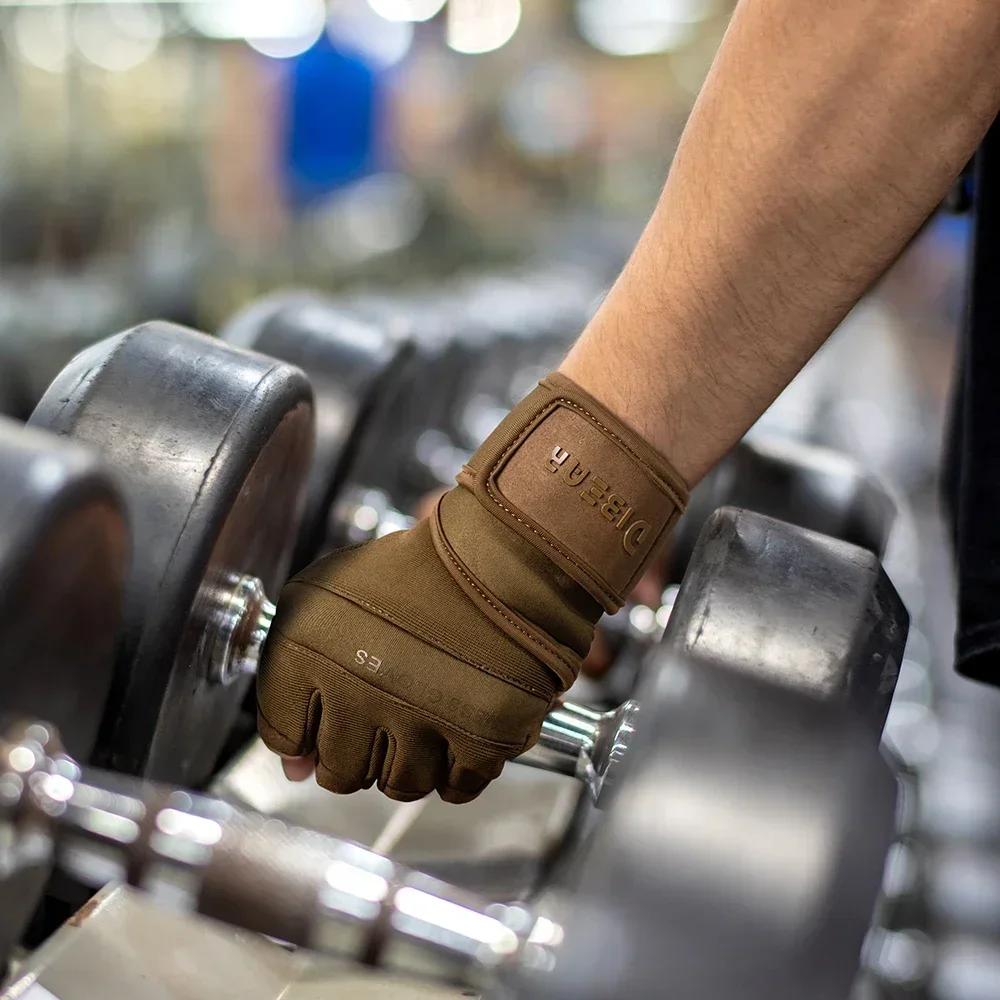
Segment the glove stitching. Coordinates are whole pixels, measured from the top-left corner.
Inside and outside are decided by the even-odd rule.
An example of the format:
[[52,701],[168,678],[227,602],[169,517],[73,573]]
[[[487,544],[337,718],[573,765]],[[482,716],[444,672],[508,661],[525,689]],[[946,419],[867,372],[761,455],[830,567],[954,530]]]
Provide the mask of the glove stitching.
[[[578,569],[608,601],[618,604],[622,604],[621,597],[591,571],[560,545],[542,535],[539,531],[502,502],[492,485],[492,478],[513,450],[520,446],[537,424],[555,405],[563,404],[583,415],[621,446],[644,470],[679,511],[683,505],[678,495],[656,472],[652,467],[612,430],[604,425],[597,417],[584,408],[564,397],[556,397],[539,410],[525,428],[505,450],[494,464],[486,478],[485,485],[488,494],[495,504],[539,538],[546,545],[558,552]],[[669,518],[663,530],[669,527],[674,518]]]
[[575,402],[565,397],[558,397],[554,402],[563,404],[575,410],[582,415],[588,418],[624,449],[647,473],[654,480],[654,484],[678,507],[682,507],[684,503],[669,483],[665,481],[655,468],[632,448],[630,444],[618,435],[615,431],[603,424],[599,418]]
[[[547,698],[541,690],[530,686],[499,668],[473,662],[454,649],[447,648],[420,634],[397,617],[391,609],[373,604],[346,588],[340,587],[335,590],[325,584],[304,580],[296,580],[299,585],[310,586],[355,604],[377,615],[414,638],[451,657],[490,676],[503,681],[536,698]],[[293,641],[278,628],[272,627],[272,631],[280,634],[289,641]],[[319,655],[324,655],[314,650]]]
[[[291,639],[279,632],[275,637],[276,641],[299,650],[309,656],[320,660],[324,665],[334,668],[341,673],[349,684],[355,689],[374,688],[383,694],[397,705],[411,710],[418,715],[445,730],[453,731],[472,740],[487,744],[491,747],[513,751],[515,756],[519,753],[519,744],[502,742],[488,737],[476,734],[438,716],[426,709],[411,703],[357,676],[335,661],[314,650]],[[261,710],[261,716],[271,725],[265,714]],[[281,731],[272,725],[277,733]],[[504,754],[505,759],[512,759]]]
[[[566,667],[570,674],[575,677],[579,671],[579,665],[572,662],[544,636],[535,634],[525,628],[512,618],[506,608],[495,602],[491,597],[466,570],[458,560],[441,528],[439,532],[444,543],[444,551],[449,560],[485,602],[516,630],[526,636],[528,640],[536,642],[551,655]],[[440,522],[438,517],[438,526]]]
[[[308,714],[307,717],[307,729],[302,738],[296,740],[289,737],[283,732],[282,728],[275,725],[268,717],[258,699],[257,708],[259,716],[273,733],[289,744],[299,748],[296,752],[288,755],[300,757],[306,755],[306,746],[309,733]],[[312,703],[312,697],[318,692],[314,691],[310,696],[310,706]]]

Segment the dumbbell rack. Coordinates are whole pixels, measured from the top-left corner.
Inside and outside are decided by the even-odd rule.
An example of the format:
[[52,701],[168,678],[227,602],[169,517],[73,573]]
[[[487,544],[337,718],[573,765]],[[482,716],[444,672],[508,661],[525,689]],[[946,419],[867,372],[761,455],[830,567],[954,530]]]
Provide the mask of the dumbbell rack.
[[[521,917],[515,918],[518,913],[523,913],[523,909],[516,907],[505,907],[501,906],[492,913],[485,914],[477,910],[475,906],[466,906],[464,911],[470,914],[471,926],[459,928],[458,937],[461,938],[468,931],[473,939],[472,944],[477,952],[484,946],[484,941],[473,932],[473,925],[488,929],[495,943],[499,942],[500,956],[513,954],[523,955],[528,945],[534,946],[540,942],[531,940],[531,932],[528,926],[515,928],[507,925],[512,922],[517,924]],[[584,710],[571,709],[564,710],[561,717],[553,721],[546,734],[545,747],[549,752],[550,756],[560,750],[560,741],[566,738],[576,746],[583,744],[599,742],[594,740],[594,727],[597,720],[596,716],[592,717],[587,715]],[[207,820],[212,823],[217,821],[212,815],[201,815],[198,804],[194,798],[187,796],[181,806],[180,801],[166,811],[174,813],[168,822],[168,826],[172,823],[181,824],[170,830],[159,830],[165,837],[164,844],[171,844],[175,847],[186,844],[190,849],[192,837],[196,848],[198,843],[198,829],[205,830],[204,824],[199,825],[198,820]],[[58,768],[56,773],[47,775],[56,779],[64,779],[85,796],[92,793],[96,797],[109,794],[113,796],[117,795],[122,797],[118,804],[123,807],[124,812],[115,808],[99,810],[116,822],[124,819],[129,820],[127,803],[129,796],[127,789],[116,790],[105,783],[96,783],[89,786],[85,781],[81,782],[78,775],[70,779],[69,775],[58,773]],[[223,588],[219,592],[225,591],[226,596],[226,607],[247,606],[258,606],[263,613],[262,621],[269,616],[272,609],[267,606],[260,589],[249,584],[242,588],[236,587],[238,600],[232,601],[232,588]],[[176,879],[165,879],[160,888],[164,890],[173,888],[173,896],[175,900],[183,899],[185,890],[191,887],[184,884],[184,879],[180,878],[180,885]],[[229,669],[229,660],[224,651],[220,663],[219,675],[212,678],[220,687],[224,687],[229,675],[225,671]],[[477,913],[481,916],[485,916],[492,920],[499,914],[503,917],[499,922],[502,927],[514,934],[513,944],[509,936],[504,936],[503,930],[498,930],[493,923],[484,923],[474,920]],[[255,927],[259,930],[271,930],[290,940],[297,941],[303,941],[302,935],[283,934],[280,926],[276,924],[269,924]],[[571,767],[576,772],[575,758],[563,757],[558,763],[557,770],[566,770]],[[358,900],[364,901],[364,893],[352,891],[344,894],[353,906],[360,905]],[[439,934],[449,928],[443,928],[440,921],[430,920],[427,925],[434,934]],[[81,854],[91,863],[100,860],[97,853],[92,851]],[[433,899],[448,901],[445,897],[447,893],[430,892],[424,894]],[[51,808],[58,808],[58,795],[51,795],[46,801]],[[400,872],[394,866],[392,879],[401,878],[405,882],[409,877]],[[315,945],[323,943],[310,937],[303,943]],[[280,886],[275,885],[274,890],[276,900],[280,899]],[[155,883],[159,877],[154,870],[148,879]],[[463,947],[460,942],[457,950],[459,954],[464,954]],[[236,913],[237,917],[245,921],[246,914]],[[205,806],[210,814],[217,806]],[[382,877],[378,872],[368,871],[367,874]],[[163,810],[159,808],[153,811],[159,816]],[[114,874],[114,870],[108,869],[103,874]],[[373,941],[369,950],[375,947],[379,942]],[[367,929],[366,933],[373,930],[372,926],[366,925]],[[553,759],[548,759],[549,767],[553,766]],[[490,941],[486,942],[488,958]],[[407,883],[403,888],[416,888]],[[181,834],[185,831],[190,835],[186,838]],[[185,815],[191,822],[184,820]],[[413,916],[411,913],[403,916]],[[526,931],[523,935],[520,930]],[[858,953],[855,947],[854,954]],[[248,663],[248,668],[253,665]],[[294,853],[299,853],[298,848]],[[354,889],[359,888],[355,884]],[[246,578],[244,583],[250,579]],[[365,872],[362,867],[360,871]]]

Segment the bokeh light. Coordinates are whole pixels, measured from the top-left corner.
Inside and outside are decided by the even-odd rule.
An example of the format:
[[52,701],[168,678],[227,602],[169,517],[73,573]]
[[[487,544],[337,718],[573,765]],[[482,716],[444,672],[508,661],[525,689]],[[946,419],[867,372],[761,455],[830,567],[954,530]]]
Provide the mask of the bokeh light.
[[17,11],[13,24],[13,45],[17,54],[26,62],[36,67],[52,73],[59,73],[65,71],[73,47],[70,29],[69,12],[59,7],[26,7]]
[[82,5],[76,9],[73,26],[73,38],[81,54],[94,65],[110,71],[126,71],[143,63],[156,52],[164,33],[163,19],[158,5],[149,3],[106,3]]
[[446,37],[448,46],[455,51],[468,54],[484,53],[498,49],[508,42],[516,32],[521,18],[521,0],[449,0],[447,11],[447,22]]
[[353,264],[398,250],[412,242],[418,236],[427,216],[427,204],[422,190],[411,177],[400,173],[384,172],[371,175],[346,186],[329,198],[324,206],[315,213],[312,227],[315,243],[331,260],[343,264]]
[[331,6],[327,24],[328,35],[334,44],[359,56],[375,69],[383,69],[400,62],[411,49],[414,36],[414,27],[411,21],[389,20],[376,13],[366,0],[336,0]]
[[289,58],[307,51],[322,36],[326,21],[326,9],[323,0],[188,0],[183,8],[186,19],[191,26],[207,37],[222,39],[244,39],[257,51],[274,58]]
[[591,118],[586,77],[565,63],[552,60],[534,66],[520,77],[507,91],[501,109],[501,117],[505,130],[517,146],[530,155],[542,157],[565,155],[579,148],[585,140],[591,126]]
[[651,54],[678,50],[697,37],[697,25],[717,11],[717,0],[577,0],[576,13],[577,26],[584,39],[597,49],[611,55],[628,56]]
[[367,0],[372,9],[384,18],[391,21],[401,21],[420,22],[428,20],[436,15],[444,7],[445,0]]

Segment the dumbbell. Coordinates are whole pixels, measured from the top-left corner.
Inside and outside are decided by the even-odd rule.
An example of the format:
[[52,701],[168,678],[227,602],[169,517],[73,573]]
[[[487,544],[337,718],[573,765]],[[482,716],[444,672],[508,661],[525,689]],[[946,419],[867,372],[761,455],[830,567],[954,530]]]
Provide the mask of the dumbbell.
[[514,404],[520,401],[549,370],[555,369],[588,319],[597,288],[580,275],[544,267],[531,273],[490,272],[465,277],[454,285],[461,307],[461,325],[466,335],[473,330],[485,331],[485,347],[476,365],[453,398],[446,433],[459,450],[475,450]]
[[[264,583],[244,574],[214,581],[209,591],[217,621],[200,621],[203,633],[195,643],[206,664],[208,675],[219,685],[253,670],[274,609],[266,599]],[[620,748],[620,742],[606,735],[628,725],[633,715],[632,706],[625,705],[619,712],[599,720],[588,709],[563,706],[544,728],[539,748],[532,760],[547,760],[559,770],[582,767],[596,790],[604,784],[605,772],[615,758],[589,760],[587,746],[594,744],[599,755],[604,748]],[[775,580],[783,580],[790,564],[803,568],[807,562],[797,550],[810,535],[796,535],[783,547],[773,542],[785,529],[774,523],[757,536],[762,540],[761,552],[739,568],[733,562],[726,568],[735,569],[734,581],[726,581],[728,599],[739,602],[741,589],[756,586],[760,593],[769,594],[763,569],[766,560]],[[837,595],[852,594],[859,600],[870,600],[881,616],[878,620],[884,631],[874,644],[900,642],[905,635],[905,613],[877,566],[870,559],[867,566],[860,567],[860,576],[848,584],[846,575],[840,574],[843,585]],[[850,685],[872,684],[867,663],[850,662],[844,650],[856,655],[850,630],[868,621],[861,609],[845,601],[836,606],[831,600],[831,634],[841,646],[830,646],[841,659],[822,681],[831,690],[836,690],[835,681],[850,691]],[[862,687],[850,693],[860,701],[869,697],[877,720],[884,719],[899,654],[876,653],[884,667],[874,675],[876,689],[881,688],[881,696]],[[700,651],[705,648],[705,630],[686,609],[693,603],[679,600],[669,641],[685,649],[692,649],[691,634],[699,635]],[[725,528],[710,537],[704,562],[714,567],[720,566],[716,552],[726,551],[729,538],[738,538],[751,522],[744,516],[739,528],[733,514],[719,517]],[[301,347],[311,334],[308,324],[287,322],[277,327],[282,346],[287,350],[291,344],[312,363],[323,353],[314,349],[312,356]],[[759,621],[781,621],[780,608],[770,607],[760,609]],[[698,582],[682,592],[690,594],[700,589],[709,594],[714,581],[698,578]],[[321,312],[311,301],[299,300],[300,307],[328,319],[330,312]],[[163,349],[179,331],[166,331],[158,341]],[[766,660],[764,647],[754,649],[749,659]],[[347,320],[334,329],[339,336],[353,329]],[[817,673],[803,672],[806,686],[813,684]],[[746,538],[740,538],[740,544],[730,550],[746,552]],[[571,753],[586,763],[573,765],[568,757]],[[745,620],[732,623],[747,635]],[[861,565],[848,554],[843,565]],[[332,394],[342,391],[331,376]],[[788,665],[783,663],[770,669],[776,674]],[[256,323],[252,328],[267,331],[269,325]],[[816,587],[813,577],[803,581]],[[335,446],[324,450],[333,455]]]
[[[334,452],[322,440],[343,422],[344,396],[349,397],[360,430],[349,451],[337,440],[336,454],[349,460],[352,478],[360,485],[385,490],[395,503],[440,483],[439,473],[428,469],[415,444],[423,430],[430,428],[446,435],[451,397],[460,391],[489,340],[489,332],[481,327],[463,330],[461,304],[445,290],[403,298],[386,294],[359,296],[343,300],[315,292],[283,291],[268,296],[234,316],[220,331],[222,340],[296,364],[311,377],[316,397],[319,469],[325,464],[321,457]],[[345,365],[354,373],[347,384],[343,371]]]
[[342,538],[342,527],[330,516],[343,492],[349,475],[356,475],[359,458],[374,451],[391,452],[392,437],[386,427],[388,411],[398,405],[402,382],[408,378],[413,359],[413,344],[398,328],[377,326],[353,315],[333,298],[305,290],[275,293],[252,304],[232,318],[219,333],[222,339],[236,346],[256,351],[297,366],[305,372],[313,388],[316,430],[315,449],[308,480],[305,511],[292,565],[293,571],[302,568],[327,549],[331,531],[335,539]]
[[757,511],[864,547],[883,558],[897,507],[884,482],[846,456],[831,450],[789,439],[759,436],[747,436],[719,463],[692,492],[691,502],[671,538],[671,564],[679,580],[709,513],[722,506],[734,506]]
[[670,613],[676,586],[683,576],[706,520],[718,507],[731,506],[758,512],[866,548],[882,558],[898,520],[897,502],[887,484],[847,457],[831,450],[788,439],[752,434],[740,442],[693,490],[690,505],[669,539],[664,606],[638,607],[630,603],[617,615],[603,620],[601,626],[615,651],[613,667],[600,679],[601,695],[622,697],[631,691],[638,676],[645,650],[654,642]]
[[571,338],[550,330],[531,330],[532,336],[500,336],[488,348],[479,371],[473,377],[467,389],[456,403],[455,438],[460,447],[471,450],[477,449],[515,404],[529,392],[540,379],[558,366],[571,345]]
[[[656,673],[672,658],[682,655],[692,662],[716,664],[847,705],[878,738],[888,713],[908,630],[908,613],[872,552],[761,515],[725,507],[710,517],[691,562],[662,641],[654,650],[649,672]],[[619,772],[625,766],[640,710],[638,701],[628,701],[612,712],[601,713],[567,701],[555,708],[544,721],[536,746],[518,759],[520,763],[581,778],[595,803],[615,786]],[[236,674],[258,663],[274,614],[259,585],[253,586],[256,599],[229,602],[230,614],[220,619],[211,635],[218,669]]]
[[[313,384],[317,419],[317,442],[302,533],[294,564],[296,569],[327,551],[412,524],[397,506],[415,498],[413,482],[425,489],[451,481],[469,453],[456,448],[447,429],[450,400],[461,394],[485,356],[493,332],[481,321],[463,330],[466,312],[452,294],[430,297],[404,322],[400,313],[405,304],[386,296],[344,302],[319,293],[294,291],[273,294],[243,310],[223,327],[221,339],[299,365]],[[345,426],[353,429],[353,438],[345,442]],[[355,311],[373,319],[361,321]],[[414,474],[414,461],[424,470]]]
[[132,535],[132,554],[111,689],[104,711],[97,759],[119,771],[198,786],[210,775],[252,679],[220,661],[212,639],[217,621],[231,619],[235,603],[258,600],[257,587],[274,594],[286,578],[303,510],[304,488],[313,455],[312,393],[306,377],[296,368],[169,324],[150,323],[103,341],[78,354],[51,384],[28,422],[101,453],[125,498]]
[[[128,558],[128,534],[123,505],[108,471],[91,455],[72,444],[0,418],[0,720],[10,715],[41,715],[58,724],[65,747],[81,760],[89,760],[98,735],[97,729],[112,680],[114,639],[120,616]],[[0,899],[0,979],[9,949],[19,939],[42,895],[47,872],[43,866],[30,866],[6,877]]]
[[291,943],[397,972],[424,975],[511,997],[692,997],[740,995],[755,1000],[843,999],[853,976],[893,830],[892,780],[860,720],[843,706],[709,664],[692,665],[679,658],[643,694],[649,723],[635,747],[635,757],[597,835],[586,846],[577,883],[539,909],[484,901],[360,847],[188,793],[102,772],[84,772],[59,750],[54,728],[40,724],[11,727],[0,741],[0,825],[13,858],[30,834],[38,856],[52,857],[76,879],[98,883],[118,877],[184,908]]
[[[584,324],[585,314],[575,289],[553,280],[550,286],[533,281],[528,276],[492,274],[464,283],[466,324],[491,330],[483,356],[460,395],[454,400],[449,434],[461,448],[475,450],[520,398],[512,386],[524,384],[528,392],[542,376],[557,366]],[[535,377],[519,378],[519,374],[529,368]]]
[[[481,326],[467,326],[464,322],[461,298],[446,285],[409,294],[404,298],[381,295],[349,300],[349,305],[375,324],[389,327],[404,326],[414,344],[415,356],[406,386],[394,408],[391,428],[384,438],[394,442],[392,454],[396,487],[389,491],[393,500],[404,510],[411,510],[427,492],[451,482],[463,459],[451,448],[442,448],[441,443],[452,445],[451,421],[455,399],[478,366],[491,335],[490,330]],[[369,481],[366,485],[382,486],[380,482]]]
[[557,337],[564,347],[548,358],[555,364],[571,338],[582,329],[590,299],[578,275],[551,272],[533,276],[489,273],[464,276],[406,299],[382,295],[350,300],[349,305],[379,325],[405,325],[418,347],[415,374],[397,412],[396,437],[401,430],[405,439],[398,453],[402,472],[400,488],[388,494],[408,511],[426,492],[451,483],[477,442],[476,437],[485,427],[483,419],[465,410],[478,380],[509,382],[506,369],[517,365],[518,351],[537,352],[541,344]]
[[[274,611],[266,595],[275,593],[296,521],[294,515],[309,452],[308,391],[299,371],[174,327],[154,323],[98,345],[78,357],[54,383],[31,419],[98,446],[119,470],[140,534],[135,551],[155,557],[135,563],[119,670],[127,674],[112,751],[117,769],[159,777],[178,767],[192,784],[207,775],[218,752],[220,735],[235,708],[232,688],[247,687]],[[782,580],[800,540],[794,537],[784,549],[774,543],[781,529],[775,524],[759,535],[775,554],[774,580]],[[905,613],[887,582],[878,593],[893,609],[883,620],[891,643],[905,632]],[[831,675],[848,663],[846,634],[860,619],[858,609],[843,601],[840,643],[823,655],[841,657]],[[868,565],[865,580],[844,578],[836,595],[871,597],[878,573]],[[214,498],[204,484],[224,477],[211,465],[228,452],[239,473]],[[251,413],[272,436],[246,431],[236,440],[228,421]],[[269,411],[257,386],[274,381],[279,403]],[[176,450],[179,438],[186,444],[184,476],[177,476]],[[178,535],[191,551],[187,565],[176,566]],[[851,685],[868,676],[867,666],[850,663]],[[243,520],[244,533],[239,541],[226,537],[228,527]],[[690,641],[679,624],[669,638],[684,648]],[[254,573],[247,560],[255,556],[267,566],[268,574]],[[761,559],[753,565],[758,585],[763,581]],[[899,655],[885,656],[886,670],[894,669]],[[737,593],[752,577],[747,573],[731,590]],[[246,507],[235,516],[228,505],[242,501]],[[746,534],[746,518],[731,531]],[[259,515],[248,534],[249,512]],[[881,670],[877,682],[892,692]],[[764,631],[769,608],[759,613]],[[216,510],[204,510],[213,498]]]
[[[643,674],[655,676],[678,655],[695,664],[716,664],[847,705],[880,737],[895,689],[909,625],[907,612],[876,556],[868,550],[752,512],[724,507],[709,517],[693,553],[661,641],[651,649]],[[641,715],[641,697],[604,714],[567,702],[548,715],[538,744],[518,761],[583,778],[595,803],[615,786]]]
[[[123,351],[120,342],[133,342],[131,350],[136,350],[134,341],[144,338],[142,356],[148,363],[161,351],[165,356],[173,354],[181,344],[191,351],[197,346],[207,351],[210,344],[209,358],[214,360],[221,373],[226,363],[226,355],[213,353],[218,346],[186,331],[157,327],[152,332],[156,336],[150,337],[147,329],[144,337],[138,332],[114,340]],[[143,393],[141,385],[128,386],[125,379],[116,383],[108,374],[106,365],[99,365],[96,369],[83,365],[78,368],[84,376],[81,380],[89,385],[104,377],[108,378],[101,393],[89,396],[91,400],[101,400],[120,420],[129,414],[129,406],[139,406],[142,399],[148,398],[148,393]],[[216,606],[229,612],[214,629],[201,636],[197,645],[199,649],[219,650],[218,637],[226,633],[227,622],[233,622],[233,601],[223,602],[216,599]],[[129,368],[119,357],[117,373],[130,372],[137,375],[136,381],[142,383],[142,366],[137,370]],[[233,371],[243,374],[247,356],[241,355],[239,364],[234,364]],[[72,391],[64,391],[61,397],[64,402],[71,402],[75,399]],[[160,373],[170,364],[155,365],[147,364],[146,369],[152,368]],[[227,635],[238,639],[242,630],[230,630]],[[123,380],[132,395],[123,398]],[[106,350],[94,352],[100,358],[106,358]],[[259,588],[246,588],[246,593],[253,592],[259,595]],[[76,380],[67,384],[68,390],[79,384]],[[228,651],[230,647],[223,644],[223,650]],[[117,370],[112,368],[111,375]]]
[[410,526],[413,521],[397,509],[395,498],[404,492],[399,478],[403,450],[400,415],[416,385],[427,391],[419,376],[420,360],[415,350],[410,327],[400,317],[377,324],[358,317],[350,306],[332,297],[315,292],[287,291],[272,294],[244,309],[223,326],[220,338],[234,345],[258,351],[302,368],[312,384],[317,417],[315,454],[309,480],[307,507],[293,565],[296,570],[328,551]]
[[[300,370],[170,325],[152,323],[93,346],[75,358],[53,382],[30,421],[101,451],[116,474],[128,503],[135,545],[113,683],[104,714],[98,759],[119,771],[199,786],[210,776],[248,690],[263,632],[240,633],[249,621],[257,628],[274,611],[264,595],[276,593],[286,578],[301,517],[303,483],[311,468],[313,477],[305,508],[313,520],[305,540],[314,540],[337,481],[355,424],[363,422],[364,398],[394,364],[397,348],[381,335],[343,317],[331,328],[308,300],[300,300],[294,340],[282,339],[282,327],[264,324],[272,342],[293,343],[321,390],[323,420],[322,449],[313,453],[310,387]],[[101,714],[96,699],[90,714]]]

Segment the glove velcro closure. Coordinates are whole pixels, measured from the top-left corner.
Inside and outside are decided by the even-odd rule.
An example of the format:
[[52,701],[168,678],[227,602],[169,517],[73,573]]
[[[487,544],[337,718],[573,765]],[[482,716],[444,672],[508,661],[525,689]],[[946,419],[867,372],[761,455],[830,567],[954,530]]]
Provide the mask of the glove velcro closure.
[[662,547],[688,502],[688,488],[676,471],[643,440],[591,396],[563,375],[549,375],[494,431],[458,477],[459,485],[471,491],[481,505],[503,524],[533,545],[583,588],[609,613],[617,612]]

